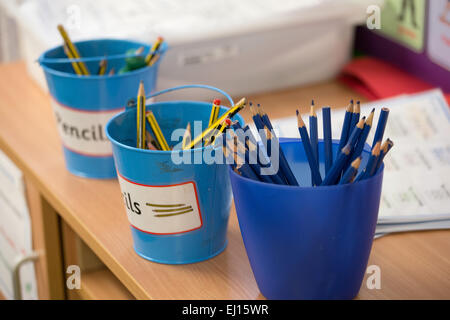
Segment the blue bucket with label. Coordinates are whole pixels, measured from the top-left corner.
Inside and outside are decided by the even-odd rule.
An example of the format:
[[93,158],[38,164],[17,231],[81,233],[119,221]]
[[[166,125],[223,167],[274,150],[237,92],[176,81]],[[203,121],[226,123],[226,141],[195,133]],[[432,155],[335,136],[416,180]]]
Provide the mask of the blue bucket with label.
[[[352,299],[358,294],[365,272],[376,227],[381,193],[384,166],[371,178],[350,184],[314,187],[305,186],[311,182],[309,165],[300,139],[286,139],[280,138],[280,145],[298,181],[301,186],[287,186],[264,183],[245,178],[229,170],[238,220],[249,260],[260,291],[267,299]],[[324,175],[323,142],[319,141],[319,154],[322,178]],[[360,168],[364,168],[370,154],[370,147],[366,144]],[[333,141],[334,154],[336,154],[339,141]]]
[[[110,118],[124,109],[126,103],[130,97],[136,96],[139,82],[144,81],[145,89],[154,90],[156,83],[159,63],[168,47],[164,42],[159,51],[160,57],[154,65],[121,74],[117,74],[119,70],[126,65],[125,59],[130,56],[127,51],[133,49],[144,48],[144,55],[151,50],[151,44],[127,40],[100,39],[98,40],[81,41],[75,43],[80,53],[81,59],[86,65],[91,75],[87,76],[81,76],[74,73],[70,60],[66,56],[61,45],[45,52],[39,57],[38,61],[43,69],[51,96],[51,100],[63,147],[67,169],[72,173],[79,176],[91,178],[114,178],[116,174],[112,154],[112,147],[104,132],[105,125]],[[100,62],[104,57],[107,61],[107,70],[105,75],[96,75]],[[117,72],[112,75],[107,75],[112,68]]]
[[[193,263],[211,258],[223,251],[227,245],[226,234],[232,195],[226,164],[213,162],[215,156],[223,158],[221,147],[211,146],[182,151],[178,150],[171,151],[147,150],[136,148],[136,111],[133,107],[111,118],[106,127],[106,133],[112,144],[114,158],[126,211],[131,227],[135,251],[143,258],[160,263],[173,264]],[[146,110],[152,110],[166,139],[170,146],[172,140],[179,142],[189,121],[193,126],[193,138],[207,127],[212,107],[212,103],[188,101],[170,101],[147,104]],[[149,98],[171,91],[187,88],[206,88],[224,95],[233,107],[233,101],[229,95],[217,88],[201,85],[189,85],[169,89],[149,95]],[[243,124],[243,120],[238,114],[232,118]],[[173,129],[178,129],[178,135],[171,140]],[[220,116],[229,109],[221,106]]]

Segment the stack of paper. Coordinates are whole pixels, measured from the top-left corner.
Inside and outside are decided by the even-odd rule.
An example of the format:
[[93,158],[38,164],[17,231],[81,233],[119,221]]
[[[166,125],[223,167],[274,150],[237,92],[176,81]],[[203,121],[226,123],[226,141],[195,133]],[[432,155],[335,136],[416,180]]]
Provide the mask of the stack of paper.
[[[376,237],[393,232],[450,228],[450,114],[448,106],[440,90],[432,90],[423,93],[411,95],[404,95],[363,105],[361,109],[361,115],[368,115],[373,107],[377,109],[374,120],[374,126],[367,140],[371,145],[381,107],[388,107],[390,112],[384,138],[388,137],[394,141],[394,147],[384,160],[385,168],[378,223],[376,231]],[[279,137],[299,137],[296,116],[274,121],[274,128],[279,131]],[[344,114],[344,110],[332,111],[332,129],[334,138],[339,139]],[[321,105],[320,100],[316,100],[317,105]],[[319,128],[319,136],[323,130]]]

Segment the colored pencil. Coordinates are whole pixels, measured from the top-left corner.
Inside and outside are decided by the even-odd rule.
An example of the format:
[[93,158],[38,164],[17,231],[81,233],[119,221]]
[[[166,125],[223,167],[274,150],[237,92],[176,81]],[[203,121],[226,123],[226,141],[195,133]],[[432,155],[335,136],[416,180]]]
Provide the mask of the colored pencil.
[[358,171],[361,161],[361,157],[358,157],[353,161],[349,167],[345,172],[341,179],[340,178],[339,184],[346,184],[351,182],[354,178]]
[[346,145],[349,133],[349,129],[352,117],[353,107],[353,100],[351,100],[349,105],[347,106],[344,118],[343,127],[342,127],[340,139],[337,153],[336,158],[337,159],[341,152],[342,148]]
[[352,131],[358,122],[359,122],[360,118],[360,101],[357,101],[353,108],[352,116],[351,121],[350,127],[349,128],[349,132],[353,132]]
[[381,166],[383,162],[385,156],[393,146],[394,145],[393,141],[388,138],[387,138],[381,146],[380,154],[376,167],[375,171],[376,173]]
[[[72,42],[63,26],[60,23],[57,27],[57,28],[64,41],[67,46],[68,50],[75,59],[80,59],[81,57],[76,47]],[[77,65],[78,64],[82,74],[85,75],[89,75],[89,72],[85,64],[81,61],[77,61]]]
[[360,173],[354,181],[358,181],[366,179],[372,176],[375,171],[375,170],[380,153],[380,148],[381,142],[377,142],[372,150],[371,155],[366,165],[365,169],[361,172]]
[[231,124],[231,120],[228,118],[227,118],[214,130],[210,138],[205,142],[205,146],[208,146],[214,143],[214,142],[217,138],[219,136],[228,128],[229,128]]
[[314,102],[314,100],[312,100],[310,108],[309,123],[310,127],[309,128],[310,132],[309,136],[313,154],[317,168],[319,168],[319,163],[318,142],[318,130],[317,115],[315,111]]
[[154,44],[153,45],[150,52],[149,53],[146,57],[145,59],[145,63],[149,66],[152,60],[155,56],[157,51],[160,47],[163,42],[164,41],[162,37],[158,37]]
[[137,114],[137,148],[145,149],[146,144],[145,141],[146,136],[145,117],[146,112],[145,97],[145,91],[143,82],[141,81],[139,85],[138,93],[137,98],[137,106],[136,110]]
[[[250,152],[256,153],[257,161],[261,168],[270,167],[271,164],[269,159],[263,147],[261,148],[259,144],[257,144],[256,140],[248,125],[243,128],[244,133],[246,133],[248,137],[245,142],[247,147]],[[273,181],[273,182],[277,184],[286,185],[285,180],[281,173],[279,169],[278,172],[268,175]],[[264,157],[264,162],[260,160]]]
[[185,130],[185,132],[183,136],[182,145],[182,149],[186,149],[184,148],[190,143],[191,139],[191,126],[189,121]]
[[259,113],[262,120],[265,125],[271,130],[273,130],[273,127],[269,118],[267,114],[263,109],[263,107],[259,104],[257,104],[258,112]]
[[297,114],[298,128],[302,141],[303,146],[310,168],[311,172],[312,184],[314,186],[318,186],[322,184],[322,179],[315,159],[310,141],[306,127],[302,118],[298,110],[297,109],[296,114]]
[[371,112],[367,118],[364,125],[363,131],[360,136],[355,147],[354,148],[352,152],[351,160],[349,161],[353,162],[356,158],[360,157],[364,147],[366,141],[371,129],[375,110],[375,108],[373,108]]
[[202,141],[204,137],[216,128],[224,119],[228,117],[231,118],[245,107],[246,103],[246,99],[242,97],[242,99],[226,112],[220,117],[219,117],[215,123],[206,129],[199,135],[193,139],[186,149],[190,149],[196,145],[201,141]]
[[331,121],[331,111],[330,107],[323,107],[322,109],[323,127],[324,150],[325,160],[325,174],[327,174],[331,168],[333,164],[332,140]]
[[384,107],[381,110],[377,125],[372,145],[372,149],[374,147],[377,142],[381,142],[382,141],[386,125],[389,113],[389,109]]
[[154,115],[152,111],[150,110],[147,114],[147,119],[154,134],[163,151],[170,151],[170,147],[169,147],[165,138]]
[[350,156],[351,148],[349,144],[348,144],[342,148],[340,153],[334,162],[333,165],[328,173],[323,180],[321,186],[330,185],[331,185],[335,184],[338,180],[340,176],[342,169],[344,166],[349,156]]

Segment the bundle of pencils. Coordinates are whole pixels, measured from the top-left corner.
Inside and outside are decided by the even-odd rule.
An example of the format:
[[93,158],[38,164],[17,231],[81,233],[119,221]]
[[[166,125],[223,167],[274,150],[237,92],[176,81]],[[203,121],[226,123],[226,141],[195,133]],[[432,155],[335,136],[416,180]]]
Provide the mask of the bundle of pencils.
[[314,104],[312,104],[310,116],[310,132],[309,136],[304,122],[299,112],[297,110],[298,128],[311,172],[312,182],[312,186],[319,186],[350,183],[368,178],[372,176],[377,172],[383,161],[385,155],[393,147],[393,142],[389,139],[382,143],[384,133],[390,109],[382,108],[378,122],[372,146],[371,154],[364,168],[360,169],[363,150],[372,125],[375,109],[366,117],[360,118],[360,105],[359,100],[355,106],[352,99],[346,109],[337,154],[333,160],[331,129],[331,116],[329,107],[323,107],[322,111],[323,119],[324,152],[325,172],[323,180],[319,169],[319,165],[317,135],[317,117],[313,109]]
[[[159,50],[164,41],[162,37],[158,37],[148,54],[144,56],[144,46],[137,49],[131,49],[126,52],[127,57],[125,59],[125,66],[119,70],[119,74],[125,73],[134,70],[148,66],[154,65],[158,60],[160,56]],[[82,75],[87,76],[91,74],[83,61],[80,62],[81,56],[77,48],[70,38],[64,27],[60,24],[57,28],[63,40],[63,46],[64,52],[69,59],[75,59],[71,62],[74,72],[78,75]],[[111,68],[107,73],[107,59],[106,57],[99,62],[99,64],[96,75],[115,75],[115,69]]]

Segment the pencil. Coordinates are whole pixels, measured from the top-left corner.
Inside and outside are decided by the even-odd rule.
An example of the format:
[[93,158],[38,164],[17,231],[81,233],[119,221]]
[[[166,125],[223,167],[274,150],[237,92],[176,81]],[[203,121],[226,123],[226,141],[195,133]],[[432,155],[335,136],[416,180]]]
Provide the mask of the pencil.
[[186,149],[184,148],[190,143],[191,139],[191,126],[189,121],[185,130],[185,132],[183,136],[182,143],[182,149]]
[[349,132],[353,132],[352,131],[358,122],[359,122],[360,118],[360,101],[358,101],[357,100],[356,105],[354,105],[352,114],[351,123],[349,128]]
[[375,174],[381,166],[383,162],[385,156],[393,146],[394,145],[393,141],[388,138],[387,138],[381,146],[380,155],[376,165]]
[[[73,58],[80,59],[81,57],[76,47],[72,42],[63,26],[60,23],[57,27],[57,28],[63,39],[69,51],[73,57]],[[89,72],[86,66],[83,61],[79,61],[77,62],[83,75],[89,75]]]
[[215,99],[213,102],[212,107],[208,124],[208,127],[212,125],[217,119],[219,114],[220,109],[220,105],[221,101],[219,99]]
[[102,59],[99,64],[99,69],[98,67],[97,75],[104,75],[106,72],[107,65],[107,61],[106,59]]
[[156,52],[159,48],[164,40],[163,39],[162,37],[158,37],[156,41],[153,45],[150,52],[149,53],[146,57],[145,59],[145,63],[149,66],[152,60],[155,56]]
[[[250,152],[256,152],[257,161],[260,167],[264,168],[271,165],[270,160],[265,152],[264,148],[260,148],[260,144],[257,144],[256,140],[248,125],[243,128],[244,133],[248,132],[248,139],[246,139],[246,145]],[[281,173],[279,169],[278,172],[268,175],[272,180],[276,184],[286,185],[285,180]],[[259,159],[264,157],[264,162]]]
[[231,124],[231,120],[228,118],[227,118],[212,132],[214,132],[204,145],[207,146],[208,146],[214,143],[214,142],[217,138],[219,136],[228,128],[229,128]]
[[146,130],[146,140],[148,149],[153,150],[162,150],[161,147],[154,136],[151,132],[150,130]]
[[382,141],[386,125],[389,113],[389,109],[385,107],[381,109],[380,116],[378,120],[377,126],[374,137],[372,145],[372,149],[374,147],[377,142],[381,142]]
[[146,146],[145,140],[146,136],[145,131],[146,133],[145,122],[146,107],[145,104],[145,91],[143,81],[141,81],[139,85],[138,93],[137,98],[137,106],[136,110],[137,114],[137,148],[145,149],[145,144]]
[[108,74],[109,76],[110,74],[110,76],[115,74],[115,68],[113,68],[115,67],[111,68]]
[[340,178],[339,184],[346,184],[351,182],[354,178],[358,171],[361,161],[361,157],[358,157],[353,161],[349,167],[345,172],[341,179]]
[[219,117],[215,123],[207,128],[190,143],[186,149],[190,149],[196,145],[201,141],[202,141],[204,137],[216,128],[224,119],[228,117],[231,118],[245,107],[246,102],[246,98],[242,98],[242,99],[220,117]]
[[311,146],[317,169],[319,170],[319,164],[318,143],[318,130],[317,115],[315,111],[314,102],[314,100],[312,100],[310,108],[309,122],[310,128],[309,127],[310,133],[310,140]]
[[337,159],[341,152],[342,148],[346,145],[349,133],[349,129],[352,117],[353,107],[353,101],[352,99],[346,109],[345,115],[339,143],[336,159]]
[[375,170],[380,153],[380,148],[381,142],[377,142],[372,150],[371,155],[367,163],[365,168],[357,177],[355,181],[358,181],[366,179],[372,176],[375,171]]
[[296,112],[297,116],[298,130],[300,134],[303,146],[310,168],[311,172],[312,184],[313,186],[317,186],[321,185],[322,181],[320,173],[315,159],[310,141],[306,127],[304,122],[298,110]]
[[349,161],[353,162],[356,158],[360,157],[363,150],[366,141],[371,129],[375,110],[375,108],[373,108],[371,112],[367,118],[365,122],[363,130],[352,152],[351,160]]
[[327,174],[331,168],[333,164],[332,140],[331,123],[331,111],[330,107],[323,107],[322,109],[323,127],[324,147],[325,163],[325,174]]
[[261,118],[263,122],[269,129],[269,130],[273,130],[273,127],[269,118],[267,114],[263,109],[263,107],[259,104],[257,104],[258,112],[259,113]]
[[163,151],[170,151],[170,147],[169,147],[165,138],[154,115],[152,111],[150,110],[147,114],[147,119],[154,134],[160,146]]
[[261,174],[261,168],[259,164],[257,162],[255,163],[250,162],[250,158],[249,149],[242,144],[238,139],[237,135],[234,135],[234,140],[239,150],[244,153],[244,156],[245,160],[251,168],[258,178],[260,180],[267,183],[272,183],[272,179],[269,176]]
[[331,185],[335,184],[338,180],[340,176],[342,169],[344,166],[347,160],[350,155],[351,149],[351,148],[348,143],[341,150],[341,151],[336,159],[336,161],[334,161],[333,165],[328,173],[323,180],[321,186],[330,185]]
[[[82,71],[81,71],[80,67],[76,61],[72,61],[71,64],[75,73],[78,75],[83,75]],[[63,49],[65,53],[69,59],[74,59],[74,57],[69,50],[65,42],[63,45]]]

